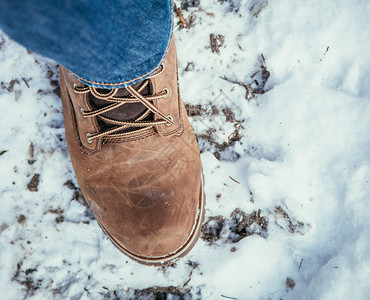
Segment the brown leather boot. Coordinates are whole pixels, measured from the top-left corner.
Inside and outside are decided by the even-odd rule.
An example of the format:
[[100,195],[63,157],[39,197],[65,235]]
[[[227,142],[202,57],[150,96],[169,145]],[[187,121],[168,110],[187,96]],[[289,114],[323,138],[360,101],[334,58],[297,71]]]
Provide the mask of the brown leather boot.
[[167,56],[159,70],[148,79],[124,89],[103,90],[85,86],[60,65],[60,80],[66,136],[72,162],[80,188],[100,225],[113,242],[122,252],[138,262],[151,265],[167,264],[189,252],[199,238],[201,223],[204,216],[204,197],[202,171],[198,146],[178,90],[177,79],[177,65],[175,44],[172,40]]

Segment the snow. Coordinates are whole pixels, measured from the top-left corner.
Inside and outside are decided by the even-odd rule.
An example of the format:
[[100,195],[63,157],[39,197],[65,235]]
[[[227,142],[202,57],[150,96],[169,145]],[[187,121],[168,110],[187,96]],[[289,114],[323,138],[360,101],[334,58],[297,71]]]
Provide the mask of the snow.
[[[180,85],[183,99],[193,113],[190,119],[199,140],[205,177],[207,201],[204,236],[187,256],[170,267],[149,267],[140,265],[123,256],[103,234],[80,195],[65,143],[63,119],[57,87],[57,63],[27,51],[0,32],[0,99],[1,103],[0,136],[0,299],[146,299],[167,294],[169,299],[304,299],[368,299],[370,295],[370,184],[370,57],[369,26],[370,2],[365,0],[281,1],[253,0],[215,1],[203,0],[185,8],[177,0],[177,4],[188,23],[185,29],[176,25],[175,33],[178,52]],[[28,186],[36,173],[40,175],[36,191],[31,191]],[[252,220],[247,227],[243,221]]]

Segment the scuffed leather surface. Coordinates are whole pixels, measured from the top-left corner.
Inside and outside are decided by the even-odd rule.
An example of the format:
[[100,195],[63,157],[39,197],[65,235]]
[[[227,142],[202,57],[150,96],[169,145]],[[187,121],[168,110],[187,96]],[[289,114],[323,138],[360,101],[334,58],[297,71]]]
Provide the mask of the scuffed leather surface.
[[188,120],[184,106],[178,93],[177,82],[176,55],[173,41],[165,62],[166,66],[165,72],[156,78],[153,87],[154,92],[160,92],[164,86],[170,89],[170,97],[157,104],[163,112],[167,112],[174,117],[175,125],[171,126],[164,125],[157,129],[162,132],[135,141],[104,144],[98,139],[88,145],[84,139],[86,132],[96,131],[96,122],[92,119],[84,119],[79,112],[80,108],[89,109],[86,96],[73,93],[73,83],[81,84],[64,67],[60,68],[61,88],[66,135],[72,162],[81,190],[97,219],[117,242],[126,250],[138,256],[147,257],[161,257],[175,251],[185,243],[192,231],[197,215],[201,185],[201,167],[199,151],[195,137]]

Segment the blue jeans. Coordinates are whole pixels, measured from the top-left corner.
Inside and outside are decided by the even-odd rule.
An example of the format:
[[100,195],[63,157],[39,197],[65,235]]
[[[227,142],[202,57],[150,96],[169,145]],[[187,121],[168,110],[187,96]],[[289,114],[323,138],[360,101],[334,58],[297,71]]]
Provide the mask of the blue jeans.
[[59,0],[55,1],[47,0],[0,0],[0,28],[12,38],[32,51],[55,60],[67,68],[78,78],[87,85],[104,88],[126,87],[144,79],[154,73],[159,67],[167,52],[172,35],[172,0]]

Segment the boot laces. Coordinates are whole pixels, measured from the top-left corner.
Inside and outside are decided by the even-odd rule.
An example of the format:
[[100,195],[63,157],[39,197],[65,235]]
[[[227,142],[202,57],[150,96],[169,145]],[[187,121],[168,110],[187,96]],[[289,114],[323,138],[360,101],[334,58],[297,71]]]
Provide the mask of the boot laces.
[[[81,108],[81,113],[84,118],[90,118],[97,117],[110,124],[116,125],[116,126],[104,131],[93,133],[88,133],[86,137],[88,142],[92,143],[94,139],[102,137],[107,138],[118,138],[122,136],[122,134],[113,134],[115,133],[131,127],[141,127],[141,130],[149,129],[157,125],[165,124],[169,126],[174,124],[172,116],[165,114],[152,104],[151,101],[163,99],[169,97],[169,91],[166,87],[159,93],[154,95],[144,96],[140,93],[148,86],[150,79],[161,74],[164,70],[164,64],[162,64],[160,69],[155,73],[143,81],[141,85],[136,89],[131,86],[125,88],[129,93],[130,95],[126,97],[116,97],[119,88],[112,89],[107,93],[101,93],[97,88],[85,86],[81,87],[74,85],[74,91],[79,94],[85,94],[90,93],[97,98],[111,103],[111,104],[102,108],[86,111]],[[127,104],[128,103],[141,103],[147,108],[141,115],[132,120],[126,121],[119,121],[101,115],[105,113]],[[160,119],[153,121],[146,121],[147,116],[151,113],[160,117]]]

